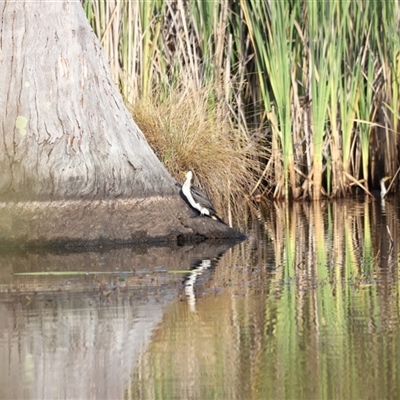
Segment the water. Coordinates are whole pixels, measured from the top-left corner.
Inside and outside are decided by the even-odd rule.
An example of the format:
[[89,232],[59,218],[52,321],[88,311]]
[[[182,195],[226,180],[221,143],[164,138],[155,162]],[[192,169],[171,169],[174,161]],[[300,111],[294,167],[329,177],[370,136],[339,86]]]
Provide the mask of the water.
[[[378,201],[363,201],[283,205],[270,205],[254,211],[245,228],[250,239],[236,246],[218,243],[171,248],[161,247],[63,253],[3,251],[1,255],[0,308],[0,399],[361,399],[395,399],[400,391],[399,275],[398,268],[400,221],[398,199],[392,197],[383,205]],[[56,271],[68,271],[68,275],[55,275]]]

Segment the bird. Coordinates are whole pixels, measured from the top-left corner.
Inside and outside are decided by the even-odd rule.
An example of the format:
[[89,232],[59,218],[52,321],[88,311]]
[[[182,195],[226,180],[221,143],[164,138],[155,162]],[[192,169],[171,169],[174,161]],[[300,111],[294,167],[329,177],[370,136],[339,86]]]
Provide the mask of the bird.
[[385,183],[388,180],[392,178],[389,176],[384,176],[380,181],[380,187],[381,189],[380,194],[382,199],[384,199],[387,193],[388,192],[386,188]]
[[226,223],[218,215],[213,205],[205,193],[198,188],[192,185],[191,180],[192,182],[193,174],[191,170],[186,173],[186,179],[182,186],[182,192],[185,197],[191,206],[193,208],[200,212],[200,216],[207,216],[222,223],[226,225]]

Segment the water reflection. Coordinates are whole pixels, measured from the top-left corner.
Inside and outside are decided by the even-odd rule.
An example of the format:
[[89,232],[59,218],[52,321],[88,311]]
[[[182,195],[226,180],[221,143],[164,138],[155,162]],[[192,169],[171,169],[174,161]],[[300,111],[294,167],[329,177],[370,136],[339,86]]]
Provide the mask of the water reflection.
[[0,303],[0,313],[2,320],[2,328],[0,332],[0,358],[1,362],[0,387],[0,399],[79,399],[102,398],[112,399],[123,398],[124,391],[130,380],[130,372],[136,364],[138,355],[150,338],[152,329],[162,320],[163,309],[154,299],[142,300],[130,295],[124,295],[111,299],[106,305],[98,298],[73,294],[51,295],[47,294],[34,299],[26,306],[15,301],[10,302],[4,301]]
[[195,305],[196,303],[195,284],[198,279],[205,271],[211,267],[211,260],[207,259],[203,260],[192,268],[185,281],[185,291],[190,309],[193,313],[196,309]]
[[150,341],[152,333],[162,321],[165,311],[172,304],[180,300],[184,278],[193,259],[212,258],[219,255],[233,245],[228,243],[214,243],[180,247],[155,247],[107,249],[101,252],[80,250],[74,252],[58,250],[48,251],[24,252],[2,249],[0,283],[0,399],[123,399],[130,386],[132,373],[136,369],[142,353]]
[[387,199],[384,215],[379,201],[295,204],[290,208],[275,204],[260,211],[250,227],[250,240],[228,251],[219,262],[210,281],[204,282],[196,299],[196,313],[185,303],[174,303],[157,329],[133,376],[130,398],[203,398],[344,399],[395,398],[400,388],[400,375],[398,360],[400,356],[398,256],[399,209],[394,199]]
[[[4,294],[0,301],[0,358],[2,367],[0,398],[18,398],[235,399],[393,399],[400,390],[399,278],[398,273],[400,218],[398,198],[387,198],[383,212],[380,200],[285,205],[273,204],[255,211],[248,228],[249,239],[233,248],[206,245],[202,248],[148,249],[139,254],[128,249],[100,254],[56,254],[2,255],[3,277],[0,289]],[[85,269],[89,274],[82,276],[12,276],[11,273],[32,270],[51,270],[56,265],[62,270]],[[101,268],[113,270],[114,274],[99,274]]]

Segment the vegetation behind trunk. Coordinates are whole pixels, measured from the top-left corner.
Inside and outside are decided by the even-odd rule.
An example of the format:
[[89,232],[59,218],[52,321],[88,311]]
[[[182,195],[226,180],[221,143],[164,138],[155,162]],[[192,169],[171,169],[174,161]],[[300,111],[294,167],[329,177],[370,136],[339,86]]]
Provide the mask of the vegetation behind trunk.
[[[264,194],[270,193],[277,198],[291,196],[298,198],[340,197],[348,195],[356,185],[365,193],[385,175],[395,175],[399,161],[398,131],[400,66],[399,5],[398,0],[378,1],[247,1],[159,0],[155,1],[140,0],[133,2],[83,1],[89,19],[106,50],[112,66],[114,79],[120,83],[125,97],[132,102],[139,96],[155,93],[163,103],[176,88],[189,94],[204,87],[214,87],[209,103],[225,101],[227,113],[251,143],[256,138],[263,152],[264,170],[252,172],[258,174],[257,187]],[[258,194],[255,187],[250,193]]]

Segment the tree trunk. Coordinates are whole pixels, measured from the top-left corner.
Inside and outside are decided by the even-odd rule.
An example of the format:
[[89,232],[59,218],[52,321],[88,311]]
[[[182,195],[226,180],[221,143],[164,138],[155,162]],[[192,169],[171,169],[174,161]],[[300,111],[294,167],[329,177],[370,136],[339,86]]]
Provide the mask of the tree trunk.
[[2,197],[32,200],[41,199],[94,199],[147,196],[161,193],[172,194],[173,180],[154,154],[124,105],[121,96],[112,82],[108,64],[98,41],[90,27],[79,2],[49,2],[7,1],[0,4],[1,26],[1,41],[0,108],[3,139],[0,143],[0,166],[1,170],[0,193]]
[[[0,228],[2,241],[10,238],[25,242],[55,241],[100,240],[141,241],[179,236],[191,223],[182,221],[190,215],[188,207],[183,217],[184,204],[178,195],[176,183],[155,155],[124,105],[122,98],[112,81],[107,61],[98,40],[89,25],[80,3],[76,1],[32,2],[26,1],[4,1],[0,3],[0,123],[0,197],[1,205]],[[157,232],[157,221],[166,215],[169,223]],[[200,235],[210,232],[210,224]],[[146,220],[146,213],[152,213]]]

